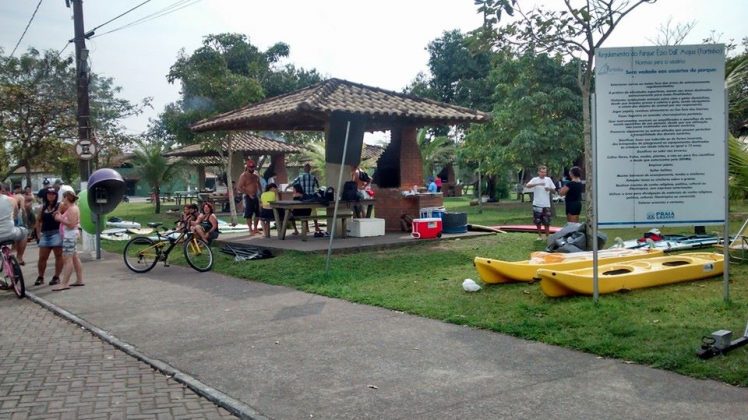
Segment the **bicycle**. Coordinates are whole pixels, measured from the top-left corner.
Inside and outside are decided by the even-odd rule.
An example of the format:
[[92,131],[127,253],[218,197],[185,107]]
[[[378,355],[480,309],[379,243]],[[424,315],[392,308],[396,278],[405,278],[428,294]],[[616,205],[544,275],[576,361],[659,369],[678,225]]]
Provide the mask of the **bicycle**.
[[[214,259],[212,251],[208,243],[190,232],[164,229],[164,234],[156,230],[156,240],[143,236],[138,236],[128,241],[124,249],[123,254],[125,265],[131,270],[137,273],[144,273],[150,271],[159,261],[163,261],[165,267],[169,267],[168,258],[171,251],[178,245],[182,245],[184,255],[187,262],[192,268],[200,272],[206,272],[212,269]],[[162,223],[149,223],[148,226],[157,229]]]
[[4,285],[8,288],[12,288],[18,298],[23,298],[25,295],[25,285],[22,270],[15,256],[12,254],[10,246],[13,245],[14,241],[5,241],[0,244],[0,251],[2,255],[4,275]]

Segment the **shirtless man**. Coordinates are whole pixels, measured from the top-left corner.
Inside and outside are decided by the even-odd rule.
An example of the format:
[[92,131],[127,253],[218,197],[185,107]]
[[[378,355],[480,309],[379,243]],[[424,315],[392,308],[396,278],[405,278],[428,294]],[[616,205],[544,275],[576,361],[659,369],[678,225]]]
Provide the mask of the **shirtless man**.
[[[243,200],[244,210],[244,217],[250,230],[251,234],[258,234],[259,217],[260,217],[259,195],[261,191],[260,176],[255,172],[256,166],[254,160],[248,159],[246,162],[245,170],[240,176],[237,185],[237,190],[245,195]],[[251,222],[254,215],[254,223]]]

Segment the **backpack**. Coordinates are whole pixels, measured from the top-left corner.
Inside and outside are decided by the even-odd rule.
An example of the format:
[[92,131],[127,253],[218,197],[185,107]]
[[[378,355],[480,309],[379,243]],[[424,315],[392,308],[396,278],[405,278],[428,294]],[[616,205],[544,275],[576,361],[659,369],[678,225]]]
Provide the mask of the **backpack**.
[[359,180],[367,183],[371,181],[371,179],[369,175],[364,171],[363,170],[359,170]]
[[324,191],[324,199],[329,202],[335,201],[335,195],[334,188],[330,186],[325,190]]
[[358,201],[358,191],[356,183],[353,181],[348,181],[344,183],[341,196],[341,201]]

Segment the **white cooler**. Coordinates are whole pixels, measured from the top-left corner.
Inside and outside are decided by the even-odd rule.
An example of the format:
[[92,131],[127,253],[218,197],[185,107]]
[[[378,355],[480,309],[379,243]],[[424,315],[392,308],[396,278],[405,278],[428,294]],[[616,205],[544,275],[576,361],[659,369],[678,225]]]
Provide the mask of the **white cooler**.
[[350,220],[347,226],[347,235],[353,237],[360,237],[383,236],[385,233],[385,220],[380,218],[357,218]]

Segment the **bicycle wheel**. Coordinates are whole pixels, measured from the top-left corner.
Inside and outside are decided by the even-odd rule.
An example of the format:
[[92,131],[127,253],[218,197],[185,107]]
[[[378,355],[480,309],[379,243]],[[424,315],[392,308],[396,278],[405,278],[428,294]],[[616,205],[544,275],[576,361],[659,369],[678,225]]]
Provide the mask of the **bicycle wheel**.
[[185,257],[189,265],[194,269],[200,272],[205,272],[211,270],[213,263],[213,255],[211,249],[207,243],[201,239],[195,237],[185,243],[183,247]]
[[9,259],[14,276],[10,279],[13,287],[14,291],[18,298],[23,298],[25,295],[25,285],[22,271],[20,265],[17,260],[16,257],[11,255]]
[[143,273],[152,269],[159,260],[160,252],[155,245],[154,241],[146,237],[135,237],[128,242],[123,252],[124,261],[127,267],[131,270],[138,273]]

